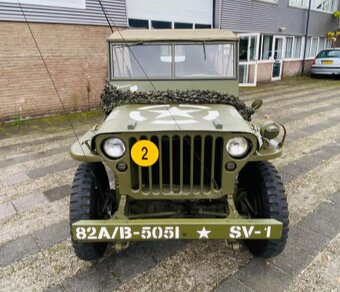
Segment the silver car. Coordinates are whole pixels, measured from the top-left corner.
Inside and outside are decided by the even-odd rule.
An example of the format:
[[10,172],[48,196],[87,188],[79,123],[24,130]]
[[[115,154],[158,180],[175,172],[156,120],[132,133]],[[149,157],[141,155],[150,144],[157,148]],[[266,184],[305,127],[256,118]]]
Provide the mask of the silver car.
[[320,51],[314,60],[312,66],[311,72],[312,76],[321,75],[340,75],[340,48],[336,48],[332,49],[327,49]]

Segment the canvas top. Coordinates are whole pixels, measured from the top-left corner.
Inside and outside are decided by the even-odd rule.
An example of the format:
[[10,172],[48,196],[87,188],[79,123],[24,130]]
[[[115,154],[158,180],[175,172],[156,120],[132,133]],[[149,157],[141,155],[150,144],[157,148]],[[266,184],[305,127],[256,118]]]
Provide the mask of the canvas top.
[[113,42],[117,42],[121,43],[126,41],[127,42],[151,42],[174,41],[234,41],[238,40],[238,36],[231,31],[226,29],[150,29],[128,29],[124,30],[120,30],[113,33],[108,39],[108,41]]

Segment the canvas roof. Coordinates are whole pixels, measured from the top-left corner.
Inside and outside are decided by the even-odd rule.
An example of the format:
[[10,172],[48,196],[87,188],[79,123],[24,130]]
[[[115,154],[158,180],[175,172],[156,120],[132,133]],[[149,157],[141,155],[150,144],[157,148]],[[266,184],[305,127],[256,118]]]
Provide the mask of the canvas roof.
[[238,40],[238,36],[231,31],[226,29],[150,29],[128,29],[124,30],[120,30],[113,33],[108,39],[109,41],[114,42],[139,42],[146,41],[144,42],[171,41],[233,41]]

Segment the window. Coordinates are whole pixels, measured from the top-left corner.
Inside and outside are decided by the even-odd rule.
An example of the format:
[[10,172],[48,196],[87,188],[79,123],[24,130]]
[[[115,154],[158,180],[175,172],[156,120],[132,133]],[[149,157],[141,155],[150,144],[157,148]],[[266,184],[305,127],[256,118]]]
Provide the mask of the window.
[[333,12],[336,10],[337,6],[337,0],[312,0],[312,4],[311,8],[315,10],[323,11],[328,12]]
[[[332,13],[336,11],[338,7],[339,0],[311,0],[311,9],[318,11],[320,11]],[[308,9],[309,5],[309,0],[289,0],[289,5],[291,6]]]
[[258,37],[257,35],[241,35],[240,37],[239,50],[239,60],[242,61],[252,61],[256,60],[256,51],[257,47]]
[[211,25],[209,24],[205,24],[195,23],[197,24],[181,22],[162,21],[142,19],[133,18],[129,18],[128,21],[130,29],[131,28],[142,28],[149,29],[151,23],[151,28],[156,29],[169,29],[173,28],[178,29],[191,29],[195,28],[200,29],[211,29]]
[[256,59],[256,55],[257,51],[256,53],[257,46],[258,36],[250,36],[250,42],[249,53],[248,58],[249,56],[249,61],[257,60]]
[[312,37],[311,40],[311,50],[310,57],[315,57],[317,55],[318,51],[318,44],[319,40],[318,37]]
[[151,21],[151,27],[154,29],[170,29],[172,28],[172,24],[171,22],[163,21],[153,21],[155,20]]
[[264,35],[263,35],[261,51],[262,60],[269,60],[272,54],[272,48],[273,38],[272,36]]
[[318,48],[319,38],[317,37],[308,37],[306,47],[306,58],[311,58],[316,56],[318,52]]
[[187,23],[175,22],[174,24],[174,28],[177,29],[191,29],[193,28],[193,24],[191,23]]
[[320,51],[324,49],[325,49],[326,42],[326,38],[325,37],[321,37],[320,36],[319,41],[318,51]]
[[227,77],[231,78],[234,77],[234,45],[230,44],[206,44],[181,45],[175,45],[175,76],[180,77],[190,77],[194,78],[201,77]]
[[240,37],[239,48],[239,60],[242,61],[248,61],[248,47],[249,37],[247,36],[242,36]]
[[[276,36],[276,40],[275,45],[275,52],[272,51],[273,43],[273,36],[263,35],[262,38],[262,42],[260,45],[260,55],[259,53],[260,60],[270,60],[272,56],[274,59],[281,58],[282,46],[284,45],[284,59],[301,59],[303,54],[304,44],[302,36],[286,36],[284,44],[283,44],[282,37]],[[308,57],[308,53],[311,49],[311,39],[310,37],[307,46],[306,53],[306,57]],[[240,39],[240,51],[242,47],[242,39]],[[241,50],[240,52],[240,58],[241,56]]]
[[200,29],[210,29],[211,27],[211,25],[209,24],[195,24],[195,28]]
[[273,3],[275,4],[279,2],[278,0],[257,0],[259,1]]
[[306,47],[306,51],[305,56],[306,58],[310,58],[311,56],[310,52],[311,44],[311,37],[308,37],[307,40]]
[[303,43],[302,40],[304,38],[300,37],[295,37],[294,42],[294,47],[293,58],[298,59],[300,59],[301,58],[302,44]]
[[325,48],[332,48],[332,40],[327,39]]
[[171,77],[171,45],[132,45],[128,46],[124,45],[116,45],[112,47],[113,76],[117,78],[136,78],[159,77]]
[[129,21],[129,27],[134,28],[147,28],[148,30],[149,26],[149,22],[148,20],[138,19],[133,19],[131,18],[127,21]]
[[111,78],[134,78],[138,79],[153,78],[163,78],[168,79],[176,77],[183,78],[235,78],[235,64],[234,60],[235,54],[235,46],[231,43],[206,43],[200,42],[200,43],[168,45],[158,44],[119,45],[111,44]]
[[286,37],[286,41],[285,54],[285,58],[288,59],[292,58],[293,56],[293,45],[294,37]]
[[292,6],[304,8],[308,8],[309,2],[309,0],[290,0],[289,3],[290,6]]

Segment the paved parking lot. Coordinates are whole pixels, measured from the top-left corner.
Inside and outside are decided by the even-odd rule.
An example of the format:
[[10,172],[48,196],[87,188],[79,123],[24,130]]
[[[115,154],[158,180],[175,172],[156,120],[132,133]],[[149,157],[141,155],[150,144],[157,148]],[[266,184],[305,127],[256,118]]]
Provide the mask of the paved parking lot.
[[[69,240],[68,213],[69,192],[77,162],[71,160],[68,151],[75,139],[65,117],[32,120],[25,122],[15,122],[0,126],[0,289],[17,291],[21,289],[59,291],[224,291],[340,291],[340,285],[340,132],[340,80],[319,80],[298,79],[262,85],[254,89],[242,89],[241,98],[248,102],[255,98],[263,98],[264,105],[254,118],[259,120],[274,119],[285,124],[289,133],[283,157],[274,161],[284,180],[288,197],[291,224],[288,244],[283,254],[268,261],[255,259],[244,249],[233,251],[226,248],[223,241],[191,241],[136,243],[117,255],[111,248],[100,262],[88,263],[78,260],[74,254]],[[78,134],[82,133],[102,118],[96,113],[70,115]]]

